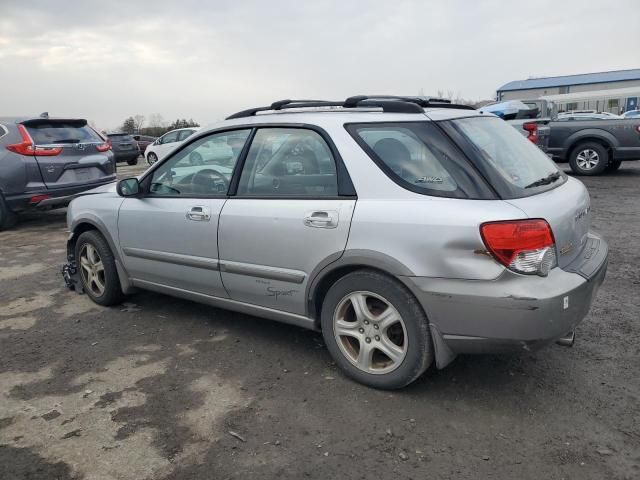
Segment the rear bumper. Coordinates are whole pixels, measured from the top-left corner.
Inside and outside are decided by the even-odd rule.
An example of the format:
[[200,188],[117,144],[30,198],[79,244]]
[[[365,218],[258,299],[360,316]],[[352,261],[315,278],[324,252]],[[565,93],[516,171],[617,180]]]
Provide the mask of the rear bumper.
[[121,162],[135,159],[139,157],[140,153],[138,150],[133,150],[124,152],[122,151],[118,152],[114,152],[113,151],[116,162]]
[[[66,206],[78,194],[106,184],[112,183],[116,181],[116,176],[112,175],[97,182],[89,183],[83,185],[57,189],[48,189],[28,192],[15,195],[7,195],[5,199],[10,209],[16,212],[30,209],[49,208],[54,208]],[[32,201],[33,197],[48,196],[40,201]]]
[[588,241],[581,255],[566,269],[553,268],[547,277],[521,275],[507,271],[494,281],[481,281],[404,277],[400,277],[416,295],[427,313],[434,336],[440,336],[441,347],[447,347],[453,355],[464,353],[496,353],[536,349],[553,342],[576,328],[588,312],[595,296],[606,275],[608,255],[608,247],[605,241],[595,234],[589,234]]

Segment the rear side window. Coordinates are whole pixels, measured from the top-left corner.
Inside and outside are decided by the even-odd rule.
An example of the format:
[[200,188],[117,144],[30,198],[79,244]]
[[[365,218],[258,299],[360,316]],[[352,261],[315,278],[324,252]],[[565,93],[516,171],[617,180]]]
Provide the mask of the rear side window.
[[517,198],[534,194],[554,188],[566,181],[566,175],[558,169],[554,162],[536,146],[524,137],[514,128],[503,120],[495,117],[471,117],[447,122],[459,133],[478,164],[482,164],[488,168],[489,176],[493,186],[500,192],[503,198]]
[[8,133],[8,131],[4,125],[0,125],[0,139]]
[[80,126],[74,123],[56,122],[47,123],[43,122],[35,125],[25,125],[31,137],[36,145],[59,144],[94,143],[103,143],[102,139],[89,125]]
[[128,134],[107,134],[108,138],[118,141],[132,141],[133,137]]
[[491,197],[490,191],[463,155],[438,127],[431,122],[412,122],[408,123],[351,124],[347,126],[347,130],[374,161],[393,181],[407,189],[421,194],[458,198],[484,198]]

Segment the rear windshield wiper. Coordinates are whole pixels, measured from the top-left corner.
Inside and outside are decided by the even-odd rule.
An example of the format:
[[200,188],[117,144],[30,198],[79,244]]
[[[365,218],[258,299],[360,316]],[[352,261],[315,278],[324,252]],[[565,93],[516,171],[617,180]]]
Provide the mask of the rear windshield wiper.
[[560,178],[562,174],[558,171],[552,173],[547,176],[535,181],[528,185],[523,188],[531,188],[544,185],[550,184],[554,182]]

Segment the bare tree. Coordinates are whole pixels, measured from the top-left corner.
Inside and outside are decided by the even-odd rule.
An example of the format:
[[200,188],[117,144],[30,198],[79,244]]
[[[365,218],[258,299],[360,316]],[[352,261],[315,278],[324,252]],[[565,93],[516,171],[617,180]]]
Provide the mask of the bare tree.
[[143,126],[145,121],[145,116],[140,114],[136,114],[133,118],[134,118],[135,130],[136,132],[140,132],[140,130]]
[[148,123],[150,127],[157,128],[166,128],[168,124],[164,119],[161,114],[157,113],[156,113],[149,115],[149,121]]

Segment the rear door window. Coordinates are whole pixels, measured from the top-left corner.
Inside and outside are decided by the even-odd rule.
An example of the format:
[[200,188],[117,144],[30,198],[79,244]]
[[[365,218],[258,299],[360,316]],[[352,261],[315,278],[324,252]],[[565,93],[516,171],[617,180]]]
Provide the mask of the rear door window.
[[103,143],[102,139],[91,127],[72,122],[67,123],[57,121],[52,123],[42,122],[35,124],[25,124],[28,132],[36,145],[61,144],[94,143]]
[[300,128],[264,128],[258,130],[251,145],[239,182],[237,195],[242,196],[258,196],[279,197],[284,196],[307,197],[334,197],[338,195],[338,185],[335,160],[328,146],[322,137],[314,131]]
[[408,122],[406,123],[387,123],[353,124],[347,126],[347,130],[378,166],[396,183],[413,192],[429,195],[459,198],[485,198],[493,196],[491,191],[464,156],[433,122]]

